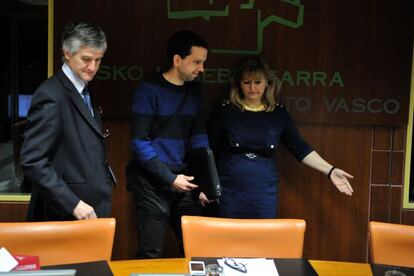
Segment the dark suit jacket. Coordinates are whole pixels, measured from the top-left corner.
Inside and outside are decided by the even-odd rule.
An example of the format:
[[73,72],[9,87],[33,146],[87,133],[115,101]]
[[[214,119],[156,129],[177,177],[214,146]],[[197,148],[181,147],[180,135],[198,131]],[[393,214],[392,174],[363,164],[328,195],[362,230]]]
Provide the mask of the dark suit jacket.
[[67,220],[74,219],[72,213],[77,204],[81,200],[93,207],[98,217],[108,217],[111,213],[111,192],[112,188],[110,183],[100,116],[98,110],[94,110],[95,117],[92,116],[81,96],[72,83],[60,69],[56,74],[41,84],[34,94],[29,111],[27,125],[22,146],[20,160],[26,178],[32,185],[32,195],[28,215],[28,220]]

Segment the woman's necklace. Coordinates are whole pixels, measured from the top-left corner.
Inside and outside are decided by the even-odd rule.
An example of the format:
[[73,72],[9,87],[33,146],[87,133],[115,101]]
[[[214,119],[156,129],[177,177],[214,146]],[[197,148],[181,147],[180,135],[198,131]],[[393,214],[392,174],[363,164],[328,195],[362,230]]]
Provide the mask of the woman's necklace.
[[262,104],[261,104],[257,106],[250,106],[244,102],[243,101],[243,106],[245,110],[255,112],[264,111],[265,109],[264,105]]

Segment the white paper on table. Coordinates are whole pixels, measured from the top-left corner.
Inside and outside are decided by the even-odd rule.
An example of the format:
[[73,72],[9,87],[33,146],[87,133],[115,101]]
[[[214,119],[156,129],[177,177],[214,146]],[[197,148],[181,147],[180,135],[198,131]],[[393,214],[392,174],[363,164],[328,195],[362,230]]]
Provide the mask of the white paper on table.
[[18,265],[18,263],[16,259],[3,247],[1,247],[0,250],[0,272],[9,272]]
[[217,259],[218,264],[223,267],[223,271],[225,276],[258,276],[256,275],[265,276],[279,276],[278,272],[274,262],[272,259],[258,258],[232,258],[235,262],[245,264],[248,273],[243,273],[234,269],[230,267],[225,264],[224,259]]

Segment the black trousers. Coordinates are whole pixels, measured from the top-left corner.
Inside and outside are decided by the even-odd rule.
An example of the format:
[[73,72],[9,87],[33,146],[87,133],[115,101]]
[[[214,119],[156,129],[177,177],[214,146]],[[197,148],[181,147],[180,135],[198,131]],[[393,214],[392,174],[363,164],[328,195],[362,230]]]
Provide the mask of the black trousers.
[[194,194],[190,192],[177,192],[165,187],[165,184],[158,183],[151,177],[140,175],[138,183],[132,191],[137,212],[138,230],[138,245],[137,258],[143,259],[150,258],[162,258],[165,241],[166,232],[169,224],[175,233],[180,250],[181,257],[183,254],[182,233],[181,226],[181,216],[186,215],[201,215],[199,203]]

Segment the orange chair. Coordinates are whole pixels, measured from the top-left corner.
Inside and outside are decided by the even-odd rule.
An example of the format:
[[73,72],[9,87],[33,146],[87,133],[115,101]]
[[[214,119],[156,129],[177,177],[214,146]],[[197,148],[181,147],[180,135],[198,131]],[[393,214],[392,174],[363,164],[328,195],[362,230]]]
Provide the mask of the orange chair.
[[295,219],[236,219],[190,216],[183,216],[181,219],[183,235],[184,250],[186,258],[193,257],[257,257],[280,258],[301,258],[303,250],[304,236],[306,225],[305,220]]
[[82,220],[78,221],[22,222],[0,223],[0,247],[5,247],[12,255],[30,255],[39,256],[41,266],[50,265],[77,263],[104,260],[110,261],[111,257],[116,223],[114,218],[100,218],[102,219]]
[[414,226],[370,221],[369,224],[370,241],[371,255],[371,260],[373,263],[399,266],[414,267]]

